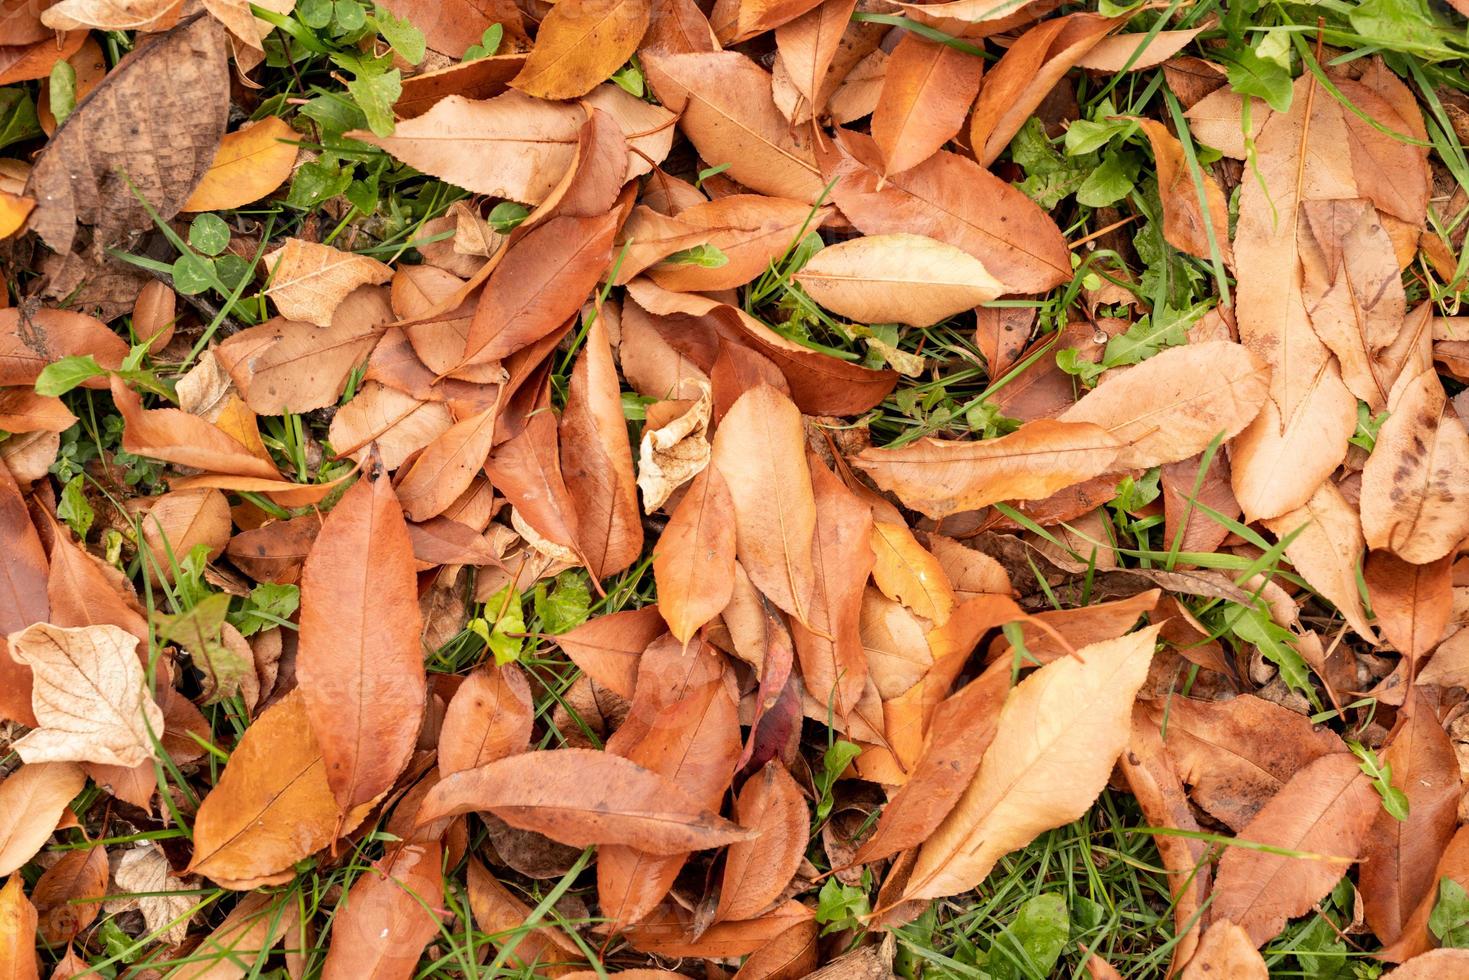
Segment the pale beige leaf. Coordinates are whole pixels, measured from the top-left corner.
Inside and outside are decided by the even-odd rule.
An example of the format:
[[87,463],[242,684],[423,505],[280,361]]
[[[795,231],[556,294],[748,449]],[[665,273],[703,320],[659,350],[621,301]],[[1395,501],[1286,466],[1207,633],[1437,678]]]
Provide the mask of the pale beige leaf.
[[1006,288],[988,272],[980,260],[955,246],[920,235],[897,233],[857,238],[824,248],[794,277],[817,303],[860,324],[896,322],[918,327],[928,326],[1000,296]]
[[142,913],[149,933],[158,932],[161,940],[167,943],[180,943],[188,933],[189,925],[200,898],[194,894],[195,886],[173,875],[167,858],[157,844],[151,843],[126,851],[114,873],[114,895],[138,894],[136,904]]
[[1217,437],[1226,440],[1239,433],[1256,416],[1267,394],[1269,371],[1260,359],[1240,345],[1223,340],[1168,349],[1108,379],[1059,417],[1060,421],[1097,423],[1126,444],[1114,464],[1121,469],[1142,469],[1186,459],[1204,450]]
[[1132,702],[1147,673],[1159,627],[1153,626],[1116,639],[1093,644],[1044,666],[1014,688],[1001,711],[997,731],[974,780],[949,815],[922,848],[903,897],[910,899],[960,894],[984,881],[997,860],[1044,832],[1081,817],[1100,794],[1129,736]]
[[289,237],[283,246],[265,255],[263,260],[271,274],[271,284],[267,292],[284,317],[329,327],[336,308],[360,285],[385,283],[393,274],[387,265],[370,257],[341,251],[333,247]]
[[132,768],[155,757],[155,741],[164,731],[163,712],[148,694],[145,674],[137,654],[138,638],[115,626],[101,625],[67,629],[40,622],[8,637],[10,656],[33,671],[32,702],[39,726],[12,746],[26,762],[84,761]]
[[1303,528],[1286,547],[1285,554],[1298,573],[1323,597],[1335,605],[1352,628],[1370,642],[1377,642],[1376,634],[1368,623],[1357,584],[1358,574],[1365,552],[1361,523],[1355,510],[1334,483],[1327,481],[1321,485],[1307,502],[1299,508],[1264,523],[1279,539]]

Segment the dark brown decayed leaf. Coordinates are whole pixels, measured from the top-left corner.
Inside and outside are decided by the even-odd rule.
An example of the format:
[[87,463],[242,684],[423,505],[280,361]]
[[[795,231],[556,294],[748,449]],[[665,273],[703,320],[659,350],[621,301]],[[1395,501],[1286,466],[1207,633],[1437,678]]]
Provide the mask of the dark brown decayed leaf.
[[1358,858],[1381,802],[1352,755],[1335,753],[1320,757],[1303,768],[1238,832],[1241,839],[1313,856],[1293,856],[1242,847],[1228,848],[1220,861],[1211,906],[1211,921],[1234,921],[1243,928],[1257,947],[1276,934],[1289,918],[1308,912],[1339,880],[1351,862]]
[[[100,257],[104,248],[118,243],[130,232],[152,226],[149,207],[165,221],[179,211],[212,162],[228,120],[230,74],[225,35],[216,22],[200,12],[123,59],[54,134],[30,174],[25,193],[37,201],[29,224],[55,252],[72,253],[80,225],[92,229],[91,252]],[[139,120],[148,120],[142,134]]]
[[325,759],[327,780],[344,811],[376,798],[390,787],[406,765],[417,738],[427,686],[419,647],[421,623],[410,541],[400,504],[380,463],[373,462],[326,517],[302,571],[300,647],[297,670],[307,714]]
[[533,830],[573,846],[626,843],[655,854],[674,854],[721,846],[751,837],[750,833],[698,806],[684,791],[655,773],[613,754],[585,749],[560,749],[525,753],[444,778],[426,797],[419,812],[419,824],[473,810],[488,810],[515,827]]

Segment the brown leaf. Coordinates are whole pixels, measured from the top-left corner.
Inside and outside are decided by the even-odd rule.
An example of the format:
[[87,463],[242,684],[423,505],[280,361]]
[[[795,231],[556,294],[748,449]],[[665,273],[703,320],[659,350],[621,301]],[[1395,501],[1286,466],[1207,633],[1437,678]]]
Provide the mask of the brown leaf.
[[706,162],[728,165],[728,176],[755,191],[769,195],[813,202],[822,194],[824,183],[809,140],[801,133],[792,131],[772,100],[770,76],[746,56],[730,51],[671,54],[645,52],[642,59],[650,86],[662,104],[681,113],[680,127]]
[[[1391,962],[1402,962],[1419,956],[1438,945],[1437,937],[1430,931],[1429,918],[1438,902],[1439,889],[1436,885],[1423,898],[1403,926],[1402,933],[1397,940],[1377,953],[1381,959]],[[1446,877],[1462,887],[1469,883],[1469,828],[1459,827],[1439,858],[1432,875],[1433,882],[1441,882]]]
[[732,288],[750,282],[780,260],[803,234],[818,230],[832,210],[828,207],[813,212],[811,205],[802,201],[751,194],[736,194],[679,210],[676,220],[679,225],[694,232],[702,232],[702,241],[720,249],[728,260],[717,269],[686,263],[659,262],[648,269],[648,275],[662,288],[675,291],[713,291]]
[[1006,292],[1042,292],[1071,279],[1069,254],[1064,240],[1051,218],[1020,192],[963,156],[940,150],[920,165],[884,180],[879,152],[872,138],[839,129],[838,140],[821,160],[826,179],[838,178],[831,198],[856,228],[869,235],[900,233],[923,235],[959,247],[981,261],[989,273],[1003,284]]
[[442,514],[467,490],[485,463],[495,437],[499,411],[495,405],[461,419],[437,435],[405,471],[400,471],[397,493],[404,511],[414,521],[421,522]]
[[960,131],[979,90],[984,60],[947,44],[909,32],[904,33],[889,57],[881,94],[871,121],[871,134],[882,156],[886,177],[906,170],[929,158]]
[[1266,964],[1246,931],[1230,921],[1216,921],[1205,932],[1197,950],[1181,972],[1182,980],[1268,980],[1269,972]]
[[806,691],[823,706],[828,706],[838,719],[845,719],[855,709],[866,685],[868,667],[860,629],[860,613],[865,584],[876,560],[871,545],[872,512],[834,474],[813,457],[809,461],[816,512],[816,527],[812,551],[815,584],[809,625],[791,623],[792,637]]
[[72,253],[81,226],[91,227],[90,254],[99,259],[105,248],[119,243],[131,232],[153,226],[150,212],[167,221],[179,212],[211,163],[227,125],[230,74],[224,33],[214,20],[196,13],[146,45],[139,45],[115,67],[54,133],[30,173],[25,192],[37,202],[29,224],[56,253]]
[[397,469],[414,454],[425,448],[453,426],[455,418],[444,403],[424,401],[383,384],[369,380],[346,405],[340,407],[334,414],[328,434],[328,440],[339,455],[362,462],[367,456],[370,443],[376,445],[388,469]]
[[[711,410],[711,389],[708,381],[696,380],[697,396],[690,400],[669,400],[649,407],[639,447],[638,484],[646,513],[652,513],[663,507],[673,493],[708,466],[712,452],[707,436]],[[625,371],[631,356],[624,354]]]
[[760,834],[755,840],[734,843],[728,850],[716,919],[722,921],[755,918],[781,896],[803,860],[809,837],[810,814],[799,786],[779,762],[772,761],[747,781],[736,801],[735,810],[738,823]]
[[1091,646],[1039,669],[1013,690],[1000,713],[996,734],[972,783],[932,837],[923,844],[904,899],[935,897],[963,892],[986,878],[998,859],[1033,840],[1039,833],[1077,819],[1095,801],[1128,737],[1132,701],[1146,676],[1157,635],[1156,626]]
[[38,727],[12,744],[15,751],[25,762],[87,761],[131,767],[156,757],[154,738],[163,731],[163,713],[147,692],[143,667],[137,654],[138,638],[115,626],[102,625],[68,629],[40,622],[8,637],[10,653],[17,662],[30,667],[33,675],[32,700]]
[[99,846],[81,850],[69,851],[41,875],[31,895],[39,917],[39,934],[50,945],[65,945],[88,927],[101,909],[101,900],[107,893],[110,872],[105,848]]
[[956,604],[954,590],[943,567],[935,557],[920,545],[906,525],[879,520],[873,523],[871,541],[875,562],[872,571],[873,581],[884,594],[907,607],[915,614],[931,622],[934,627],[941,627],[947,622]]
[[1397,940],[1416,906],[1437,892],[1436,864],[1456,830],[1457,810],[1462,788],[1454,747],[1421,689],[1415,686],[1408,694],[1408,717],[1380,757],[1384,765],[1392,768],[1392,783],[1406,794],[1408,805],[1407,820],[1398,820],[1385,809],[1379,808],[1365,843],[1359,881],[1368,924],[1385,945]]
[[1425,565],[1411,564],[1386,551],[1374,551],[1367,556],[1363,576],[1379,628],[1396,649],[1413,662],[1419,662],[1444,637],[1452,612],[1454,596],[1450,555]]
[[[1202,204],[1194,173],[1189,167],[1181,142],[1157,121],[1139,118],[1135,121],[1141,126],[1151,145],[1158,172],[1159,191],[1163,209],[1165,239],[1178,250],[1208,260],[1216,249],[1226,264],[1232,264],[1233,258],[1230,247],[1227,201],[1216,180],[1208,171],[1198,170],[1197,179],[1202,185]],[[1136,49],[1137,43],[1130,35],[1120,35],[1101,42],[1130,42]],[[1161,32],[1155,40],[1169,33],[1191,35],[1196,32]],[[1095,56],[1100,53],[1095,47],[1090,55]]]
[[1459,975],[1469,968],[1469,950],[1446,948],[1423,953],[1384,975],[1385,980],[1438,980]]
[[177,968],[171,980],[236,980],[248,974],[250,968],[272,949],[285,943],[288,970],[295,968],[294,960],[300,955],[293,951],[302,941],[300,909],[291,902],[266,893],[254,893],[242,899],[213,931],[201,941],[193,955],[201,957],[197,962]]
[[852,239],[822,249],[794,276],[817,303],[859,323],[897,322],[923,328],[998,297],[1005,289],[976,258],[955,246],[918,235],[895,233]]
[[[97,318],[75,312],[44,308],[38,309],[12,308],[0,310],[0,385],[31,386],[48,364],[68,356],[93,355],[100,367],[117,369],[128,352],[128,345]],[[95,377],[83,382],[83,388],[104,389],[109,385],[106,377]]]
[[940,704],[933,714],[927,748],[909,777],[884,807],[876,828],[849,860],[854,865],[870,863],[922,844],[937,829],[969,785],[995,735],[999,713],[1010,688],[1010,665],[995,664]]
[[611,262],[611,246],[618,220],[617,212],[593,217],[556,217],[535,228],[513,246],[489,278],[470,326],[465,351],[465,362],[478,364],[501,360],[550,334],[574,315]]
[[367,256],[345,252],[328,245],[310,242],[297,238],[287,238],[283,246],[265,255],[263,260],[270,273],[270,288],[266,291],[282,315],[290,320],[306,321],[321,327],[331,327],[335,312],[349,294],[362,285],[384,283],[392,277],[392,270],[383,263]]
[[37,723],[31,701],[32,681],[30,668],[17,661],[5,637],[50,617],[46,555],[19,488],[6,465],[0,462],[0,538],[6,542],[6,554],[0,565],[0,717],[29,725]]
[[438,741],[438,767],[443,776],[473,768],[528,750],[535,710],[531,691],[523,672],[515,664],[486,664],[467,676],[446,708]]
[[738,559],[754,583],[773,603],[807,625],[814,595],[813,537],[816,529],[816,510],[800,412],[788,398],[769,386],[761,385],[740,396],[721,423],[714,440],[713,461],[727,484],[734,511]]
[[[1168,755],[1156,724],[1144,704],[1134,705],[1128,746],[1119,759],[1120,770],[1149,825],[1196,833],[1199,828],[1184,792],[1183,784]],[[1179,939],[1172,956],[1173,969],[1189,960],[1199,942],[1202,909],[1209,893],[1209,848],[1204,842],[1180,836],[1158,835],[1154,840],[1167,870],[1173,902],[1173,916]]]
[[[651,644],[640,660],[636,693],[626,719],[606,743],[606,751],[627,758],[682,790],[694,804],[709,812],[717,812],[735,771],[740,749],[740,733],[737,703],[726,683],[724,655],[701,641],[685,646],[670,636]],[[599,849],[597,866],[598,902],[614,931],[643,918],[665,897],[689,855],[651,853],[631,841],[609,844]]]
[[510,946],[503,961],[515,967],[546,969],[549,964],[581,960],[582,956],[576,944],[560,929],[553,925],[539,925],[534,929],[522,932],[522,927],[530,920],[532,909],[513,894],[478,861],[471,857],[468,863],[467,886],[470,906],[475,924],[481,932],[488,934],[500,949]]
[[1241,839],[1311,856],[1297,856],[1239,847],[1228,848],[1220,861],[1211,904],[1212,921],[1233,921],[1240,925],[1257,947],[1275,935],[1289,918],[1306,913],[1340,880],[1348,865],[1358,857],[1381,803],[1352,755],[1335,753],[1320,757],[1303,768],[1238,832]]
[[214,473],[280,482],[281,476],[274,464],[258,455],[221,429],[201,418],[173,408],[143,409],[140,397],[115,375],[112,380],[113,399],[124,421],[123,449],[128,452]]
[[970,128],[970,143],[980,164],[987,166],[995,160],[1061,77],[1121,22],[1123,18],[1107,18],[1091,13],[1077,13],[1041,23],[1022,34],[989,72],[976,102]]
[[596,315],[586,333],[585,345],[572,372],[565,409],[560,424],[562,473],[576,516],[578,552],[585,557],[594,578],[603,579],[627,569],[642,552],[643,535],[630,442],[622,407],[620,384],[604,319]]
[[647,606],[636,610],[628,610],[598,617],[556,637],[556,642],[577,666],[596,681],[624,698],[631,699],[634,695],[639,660],[647,647],[667,630],[664,620],[656,606]]
[[70,801],[80,793],[87,779],[79,765],[68,762],[24,764],[0,782],[0,839],[0,875],[9,875],[31,861],[56,828]]
[[[1241,341],[1270,366],[1270,396],[1256,420],[1231,444],[1233,488],[1248,520],[1278,516],[1302,505],[1344,458],[1356,418],[1356,404],[1327,348],[1311,328],[1300,271],[1302,207],[1306,201],[1357,196],[1347,154],[1316,154],[1309,148],[1345,145],[1347,136],[1342,105],[1317,90],[1315,76],[1308,73],[1296,81],[1289,113],[1272,113],[1257,138],[1258,176],[1241,185],[1240,213],[1234,245],[1238,283],[1237,322]],[[1300,155],[1312,151],[1309,167]]]
[[509,84],[530,95],[545,99],[572,99],[585,94],[619,68],[637,48],[649,24],[651,13],[650,0],[573,0],[569,3],[556,5],[540,24],[534,46],[521,71]]
[[23,890],[24,882],[19,874],[11,874],[4,887],[0,889],[0,975],[9,980],[35,980],[39,977],[35,941],[37,910],[26,897]]
[[364,977],[406,980],[414,975],[425,946],[440,932],[444,894],[441,873],[442,845],[435,843],[409,843],[393,849],[381,869],[362,874],[353,885],[332,920],[331,941],[322,971],[323,980],[347,980]]
[[214,787],[201,802],[193,827],[194,853],[189,870],[206,876],[225,887],[252,888],[257,880],[271,877],[330,843],[341,816],[327,778],[323,756],[309,725],[303,696],[297,689],[264,711],[246,730]]
[[1111,470],[1124,447],[1120,440],[1098,425],[1087,422],[1061,422],[1040,419],[996,440],[958,441],[927,438],[896,449],[866,449],[849,462],[870,476],[878,486],[897,495],[904,505],[936,519],[1006,500],[1036,500]]
[[736,532],[732,516],[733,500],[718,467],[708,467],[696,477],[672,514],[655,547],[654,572],[658,598],[658,608],[674,636],[686,643],[694,633],[727,606],[732,593],[736,552]]
[[1065,422],[1095,422],[1126,445],[1113,464],[1120,469],[1141,469],[1185,459],[1202,451],[1217,437],[1232,439],[1256,417],[1267,395],[1269,372],[1262,360],[1243,347],[1225,340],[1170,348],[1106,380],[1057,418]]
[[1158,66],[1176,55],[1205,28],[1198,27],[1184,30],[1162,30],[1155,33],[1133,34],[1120,34],[1103,38],[1076,62],[1077,66],[1090,70],[1111,73],[1142,70]]
[[181,208],[185,213],[234,209],[261,199],[281,186],[290,177],[298,156],[300,136],[282,119],[272,116],[246,126],[223,137],[208,170]]
[[1160,728],[1166,716],[1165,745],[1179,775],[1191,788],[1191,797],[1209,814],[1238,832],[1278,793],[1293,774],[1320,756],[1346,751],[1339,737],[1327,729],[1316,730],[1304,716],[1251,695],[1244,695],[1222,703],[1175,697],[1164,702],[1145,702]]
[[691,916],[679,906],[666,903],[656,912],[627,932],[627,936],[635,947],[646,952],[672,957],[692,956],[714,958],[738,957],[748,955],[794,927],[810,920],[815,913],[799,902],[792,900],[784,903],[772,912],[758,919],[715,923],[697,935],[690,932]]
[[1448,555],[1469,533],[1469,509],[1461,506],[1469,491],[1469,432],[1454,415],[1437,374],[1431,368],[1414,377],[1402,376],[1387,403],[1390,414],[1379,431],[1376,444],[1362,471],[1361,518],[1367,545],[1374,549],[1389,549],[1406,561],[1422,565]]
[[834,77],[832,69],[855,8],[855,0],[825,0],[807,12],[777,28],[775,35],[780,61],[795,90],[805,102],[805,111],[801,117],[819,116],[844,72]]
[[421,623],[409,536],[401,508],[385,471],[370,462],[365,472],[326,517],[302,571],[300,631],[297,674],[307,714],[325,760],[327,780],[344,812],[374,799],[391,787],[406,765],[418,736],[427,686],[419,646]]
[[657,774],[619,756],[594,750],[574,748],[529,752],[446,777],[426,796],[419,814],[419,824],[475,810],[488,810],[515,827],[537,831],[571,846],[628,843],[654,854],[677,854],[720,846],[751,837],[749,833],[700,807],[683,790]]
[[559,461],[557,427],[554,415],[547,409],[532,415],[521,432],[498,447],[485,465],[485,471],[494,486],[514,506],[514,516],[524,523],[516,527],[524,537],[526,525],[543,540],[565,551],[564,560],[585,561],[578,553],[578,523],[576,506],[566,485]]
[[298,517],[274,522],[233,535],[225,551],[231,562],[256,581],[292,584],[299,582],[302,566],[321,528],[322,520],[318,514],[311,513]]

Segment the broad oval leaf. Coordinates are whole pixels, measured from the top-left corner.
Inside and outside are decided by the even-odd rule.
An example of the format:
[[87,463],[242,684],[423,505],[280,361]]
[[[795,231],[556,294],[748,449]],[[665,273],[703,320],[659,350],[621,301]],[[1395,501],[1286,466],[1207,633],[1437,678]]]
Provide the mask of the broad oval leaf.
[[999,297],[1006,289],[972,254],[949,244],[919,235],[895,233],[858,238],[832,245],[818,252],[794,277],[818,304],[859,323],[902,323],[917,327],[928,326]]
[[549,100],[572,99],[584,95],[618,69],[636,49],[649,25],[651,10],[650,0],[569,0],[555,5],[542,21],[536,36],[536,42],[519,74],[509,83],[526,94]]

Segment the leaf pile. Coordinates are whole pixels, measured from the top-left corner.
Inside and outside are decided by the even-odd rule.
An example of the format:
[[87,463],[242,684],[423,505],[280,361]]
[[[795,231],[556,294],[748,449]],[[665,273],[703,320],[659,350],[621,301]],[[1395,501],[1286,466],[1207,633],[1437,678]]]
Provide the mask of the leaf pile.
[[[1401,37],[1384,3],[1260,40],[1234,10],[1098,5],[729,0],[131,2],[6,5],[0,36],[0,139],[21,146],[0,168],[8,295],[0,323],[0,976],[723,977],[1169,976],[1266,976],[1296,950],[1307,969],[1369,953],[1401,978],[1462,975],[1469,944],[1469,831],[1462,825],[1469,680],[1469,347],[1458,308],[1468,165],[1427,69],[1462,52],[1434,14]],[[1044,865],[1013,917],[950,941],[943,931],[1018,883],[1021,861],[1120,806],[1155,887],[1105,901],[1163,924],[1137,945],[1103,929],[1104,905]]]

